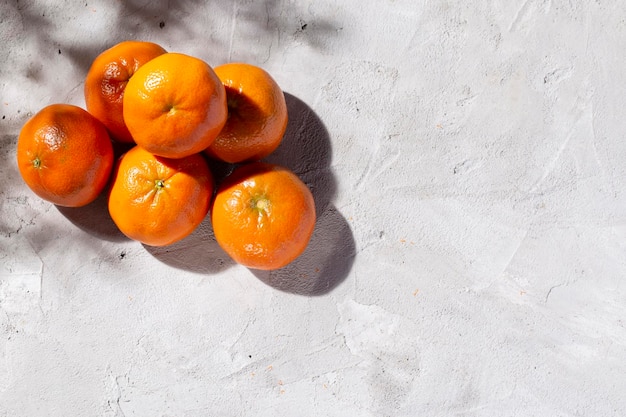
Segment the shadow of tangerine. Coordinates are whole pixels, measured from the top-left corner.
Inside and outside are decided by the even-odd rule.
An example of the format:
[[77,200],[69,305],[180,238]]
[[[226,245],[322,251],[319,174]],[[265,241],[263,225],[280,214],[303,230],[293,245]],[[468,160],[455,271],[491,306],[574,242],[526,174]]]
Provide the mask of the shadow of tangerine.
[[283,139],[279,147],[263,161],[284,166],[290,169],[304,181],[313,193],[318,218],[325,211],[326,207],[335,196],[336,190],[336,182],[330,166],[332,155],[330,137],[324,124],[310,107],[300,99],[288,93],[284,93],[288,110],[288,125]]
[[[176,268],[198,273],[217,273],[235,264],[233,260],[227,255],[217,243],[214,236],[209,215],[207,215],[191,234],[178,241],[166,246],[152,246],[143,244],[146,251],[163,263]],[[156,157],[164,166],[175,166],[177,171],[182,174],[194,175],[195,166],[174,164],[172,159]],[[189,204],[189,201],[176,201],[175,204]],[[216,176],[212,172],[212,177]],[[201,156],[206,159],[204,155]]]
[[[343,281],[350,271],[355,250],[353,235],[346,221],[330,203],[336,192],[336,183],[330,167],[332,153],[329,135],[322,121],[306,103],[289,93],[285,93],[289,119],[285,134],[279,147],[263,161],[287,167],[300,177],[311,190],[315,201],[317,220],[315,230],[305,252],[288,266],[271,272],[252,270],[253,274],[267,284],[282,291],[309,295],[324,294]],[[215,240],[209,215],[192,235],[172,245],[158,248],[145,245],[146,250],[162,262],[181,269],[204,273],[218,272],[235,264]],[[237,165],[208,159],[214,177],[216,190]]]
[[[120,242],[130,240],[117,227],[110,216],[108,209],[108,192],[114,175],[110,175],[109,182],[97,198],[92,202],[82,207],[73,208],[69,207],[56,206],[57,210],[71,222],[82,230],[96,237],[109,241]],[[114,166],[120,156],[121,156],[134,145],[128,144],[124,144],[113,141]]]
[[69,207],[55,206],[59,212],[73,224],[91,235],[104,240],[115,242],[121,242],[131,240],[121,232],[113,221],[109,214],[108,207],[108,196],[105,190],[94,201],[82,207]]
[[286,292],[310,296],[326,294],[340,284],[348,275],[352,267],[356,251],[354,237],[347,221],[331,202],[336,194],[336,181],[330,165],[332,157],[330,137],[324,124],[310,107],[300,99],[288,93],[284,93],[288,109],[289,122],[283,141],[276,151],[263,161],[284,166],[290,169],[300,177],[310,189],[314,197],[317,217],[315,229],[306,250],[293,262],[279,270],[269,271],[251,270],[258,279],[275,288]]
[[329,205],[321,217],[317,220],[315,229],[310,242],[305,251],[294,261],[281,269],[270,271],[251,270],[254,275],[263,282],[281,291],[308,296],[320,296],[328,293],[345,280],[351,270],[356,251],[353,234],[346,220],[333,206]]
[[146,251],[163,263],[176,268],[197,273],[203,273],[207,274],[220,272],[236,264],[223,250],[217,243],[215,239],[210,221],[210,216],[206,216],[202,223],[188,236],[181,240],[170,245],[158,247],[143,245]]
[[[331,203],[336,191],[336,183],[330,166],[332,153],[329,135],[323,123],[308,105],[293,95],[285,93],[289,117],[288,125],[281,146],[263,161],[288,167],[304,181],[311,190],[315,201],[317,217],[315,229],[306,250],[293,262],[281,269],[272,271],[250,270],[256,277],[271,287],[285,292],[310,296],[322,295],[331,291],[347,277],[352,267],[355,254],[355,244],[353,235],[347,221]],[[218,272],[236,264],[215,241],[209,214],[192,235],[172,245],[158,248],[145,246],[146,250],[164,263],[182,269],[204,273]],[[235,165],[208,160],[214,175],[217,188],[226,176],[231,173]]]
[[[280,165],[288,168],[301,178],[311,190],[314,196],[317,216],[321,215],[328,203],[335,197],[336,183],[330,168],[330,164],[332,155],[329,135],[323,123],[308,105],[296,97],[288,93],[284,93],[288,111],[288,124],[283,138],[278,148],[271,154],[262,160],[265,162]],[[217,189],[221,183],[239,164],[230,164],[215,160],[209,159],[209,163],[213,172]]]
[[[250,270],[254,275],[263,282],[281,291],[310,296],[326,294],[342,282],[348,275],[352,267],[356,251],[353,234],[347,221],[331,202],[336,193],[336,183],[330,166],[332,153],[329,135],[323,123],[308,105],[292,95],[285,93],[289,116],[289,121],[283,141],[276,151],[263,161],[285,166],[298,175],[311,190],[315,200],[317,220],[314,232],[307,248],[296,260],[279,270],[269,271]],[[180,241],[164,247],[143,246],[147,252],[163,263],[173,267],[199,273],[214,273],[222,271],[236,264],[215,241],[209,214],[193,233]],[[70,208],[58,207],[59,211],[73,223],[94,236],[113,241],[130,240],[121,233],[108,214],[106,191],[92,203],[82,208]],[[233,169],[233,165],[209,160],[217,186]],[[124,147],[118,147],[116,154],[124,153]]]

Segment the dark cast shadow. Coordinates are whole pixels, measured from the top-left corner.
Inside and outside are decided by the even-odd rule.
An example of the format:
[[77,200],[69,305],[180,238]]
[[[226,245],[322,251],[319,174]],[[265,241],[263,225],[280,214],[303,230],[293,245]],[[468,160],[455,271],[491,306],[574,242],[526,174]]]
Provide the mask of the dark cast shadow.
[[55,206],[60,213],[76,226],[91,235],[103,240],[115,242],[121,242],[130,240],[116,226],[109,214],[107,193],[103,192],[92,202],[82,207],[71,207]]
[[[201,52],[200,58],[218,63],[226,60],[232,37],[208,37],[186,21],[188,16],[203,14],[208,25],[228,21],[227,26],[236,28],[236,39],[243,44],[254,44],[263,38],[267,50],[282,36],[288,36],[321,50],[330,46],[327,40],[343,33],[342,23],[310,16],[307,21],[302,20],[299,5],[272,0],[256,2],[240,2],[234,7],[232,2],[192,0],[121,0],[107,5],[115,11],[109,24],[116,29],[108,39],[84,37],[64,37],[59,30],[66,23],[55,15],[47,15],[45,7],[29,1],[6,4],[19,15],[24,27],[24,38],[35,44],[38,55],[45,60],[68,60],[85,75],[94,58],[103,51],[118,42],[132,38],[148,40],[166,45],[184,33],[188,39],[199,39],[198,48],[179,51],[187,53]],[[269,273],[253,271],[262,281],[282,291],[308,295],[317,295],[329,292],[343,281],[348,275],[354,261],[354,239],[348,223],[332,204],[336,191],[336,184],[330,164],[332,155],[330,138],[323,123],[308,105],[293,95],[285,94],[289,112],[289,123],[283,143],[266,161],[283,165],[293,170],[313,191],[318,219],[315,232],[307,249],[299,258],[285,268]],[[204,273],[220,271],[233,264],[215,241],[208,216],[194,233],[179,242],[164,248],[145,247],[147,251],[163,263],[183,269]],[[108,241],[120,242],[129,240],[117,228],[108,214],[106,191],[89,205],[79,208],[56,207],[58,211],[72,223],[89,234]],[[17,70],[38,82],[43,82],[40,66],[30,65]],[[232,57],[238,60],[254,62],[260,56],[243,48]],[[232,166],[212,164],[217,181],[232,170]],[[58,97],[69,96],[69,90],[59,87]],[[81,79],[76,79],[73,92],[82,87]],[[89,2],[76,7],[93,8]],[[123,151],[117,147],[116,155]]]
[[331,167],[332,151],[330,137],[322,121],[306,103],[289,93],[285,93],[289,120],[284,138],[277,150],[263,161],[284,166],[290,169],[300,177],[311,190],[315,201],[317,220],[314,232],[307,248],[296,260],[279,270],[269,271],[251,270],[255,276],[265,283],[282,291],[310,296],[321,295],[328,293],[346,279],[352,267],[356,251],[354,237],[347,221],[332,203],[336,192],[336,181]]
[[176,268],[198,273],[210,274],[219,272],[235,265],[235,263],[221,248],[218,244],[215,239],[210,221],[210,216],[206,216],[202,223],[188,236],[181,240],[170,245],[158,247],[143,245],[146,251],[161,262],[168,265]]
[[[108,209],[108,190],[110,186],[111,177],[109,182],[99,196],[92,202],[82,207],[70,207],[56,206],[57,210],[72,223],[84,231],[94,236],[104,240],[118,242],[129,240],[117,227],[110,216]],[[132,147],[130,144],[124,144],[113,141],[114,165],[116,160]]]
[[295,261],[280,269],[271,271],[251,270],[256,277],[268,285],[285,292],[309,296],[320,296],[328,293],[345,280],[351,269],[356,252],[353,234],[345,218],[330,204],[318,220],[314,232],[307,248]]
[[332,201],[336,192],[336,182],[330,166],[332,157],[331,143],[329,134],[324,124],[311,108],[300,99],[288,93],[284,93],[288,111],[288,125],[283,139],[279,147],[263,161],[280,165],[290,169],[295,173],[307,184],[314,196],[316,208],[316,213],[318,217],[326,210],[326,206]]

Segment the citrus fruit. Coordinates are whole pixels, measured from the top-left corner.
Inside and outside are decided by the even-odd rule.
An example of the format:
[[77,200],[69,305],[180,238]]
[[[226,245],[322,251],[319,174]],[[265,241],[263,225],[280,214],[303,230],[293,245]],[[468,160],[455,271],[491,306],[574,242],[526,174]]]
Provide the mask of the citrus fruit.
[[207,154],[213,158],[232,163],[260,160],[274,151],[281,142],[287,126],[288,116],[285,98],[281,89],[274,79],[264,70],[256,66],[244,63],[230,63],[215,67],[215,71],[224,85],[226,90],[228,110],[228,119],[224,127],[213,143],[207,150]]
[[92,63],[85,80],[84,93],[87,110],[105,125],[114,139],[119,142],[126,143],[134,143],[133,139],[123,119],[123,96],[128,81],[138,68],[150,60],[167,52],[162,47],[154,43],[141,41],[125,41],[115,45],[101,53]]
[[84,206],[96,199],[106,185],[113,165],[113,148],[107,131],[103,124],[85,110],[77,106],[66,104],[53,104],[45,107],[27,121],[20,132],[17,145],[17,163],[22,178],[32,191],[40,197],[57,205],[72,207]]
[[314,200],[310,191],[297,175],[282,166],[258,162],[239,166],[219,187],[214,201],[211,216],[216,241],[235,261],[250,268],[268,270],[281,268],[297,258],[306,248],[312,234],[316,219]]
[[153,154],[170,158],[180,158],[203,151],[213,142],[226,121],[227,115],[226,95],[224,87],[212,68],[201,59],[178,53],[166,53],[157,57],[140,67],[127,84],[123,101],[123,114],[126,124],[136,143]]
[[213,192],[213,178],[206,161],[199,153],[182,158],[174,159],[156,156],[137,145],[120,157],[114,169],[108,204],[109,212],[114,223],[128,237],[151,246],[165,246],[180,240],[190,234],[202,221],[208,212],[210,202]]

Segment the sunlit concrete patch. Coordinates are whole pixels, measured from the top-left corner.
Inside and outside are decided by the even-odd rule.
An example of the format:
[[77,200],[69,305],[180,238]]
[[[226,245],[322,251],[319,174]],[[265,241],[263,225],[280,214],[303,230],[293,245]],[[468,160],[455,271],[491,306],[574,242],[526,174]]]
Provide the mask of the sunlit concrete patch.
[[352,354],[363,359],[358,365],[363,374],[363,390],[369,393],[367,401],[371,402],[368,408],[385,414],[400,411],[412,397],[412,391],[420,372],[420,356],[414,342],[415,332],[411,322],[376,305],[364,305],[349,299],[338,305],[340,317],[336,332],[344,336],[346,345]]
[[17,236],[9,238],[0,235],[0,246],[4,249],[0,254],[0,309],[9,314],[14,313],[25,313],[38,304],[41,296],[41,285],[44,268],[43,264],[28,242]]

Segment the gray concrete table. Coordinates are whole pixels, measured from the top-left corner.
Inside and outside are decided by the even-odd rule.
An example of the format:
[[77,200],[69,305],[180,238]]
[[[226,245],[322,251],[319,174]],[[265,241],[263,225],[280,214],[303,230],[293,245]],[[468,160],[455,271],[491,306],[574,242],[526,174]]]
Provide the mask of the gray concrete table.
[[[520,416],[625,416],[626,412],[626,77],[626,3],[618,1],[513,0],[509,1],[355,1],[286,1],[10,0],[0,6],[0,417],[145,416],[191,417],[210,416]],[[22,123],[45,105],[61,101],[84,106],[83,81],[92,59],[103,50],[126,38],[154,41],[170,51],[197,56],[213,66],[238,60],[261,66],[272,74],[286,92],[290,121],[283,145],[267,160],[289,166],[313,189],[318,210],[316,230],[307,251],[287,268],[269,273],[250,270],[232,263],[216,244],[208,218],[190,237],[167,248],[150,248],[124,238],[107,216],[105,197],[81,209],[62,209],[38,199],[23,183],[16,169],[15,146]]]

